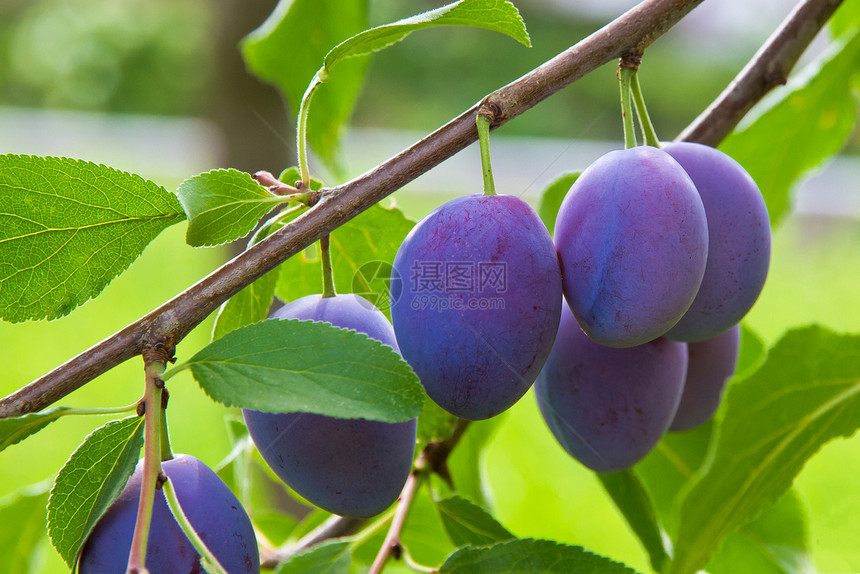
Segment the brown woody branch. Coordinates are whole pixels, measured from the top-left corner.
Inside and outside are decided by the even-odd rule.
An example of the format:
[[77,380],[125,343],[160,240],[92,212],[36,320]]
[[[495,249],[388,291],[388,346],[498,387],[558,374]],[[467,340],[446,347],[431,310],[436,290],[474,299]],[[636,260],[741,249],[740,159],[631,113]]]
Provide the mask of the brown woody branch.
[[772,89],[787,82],[788,76],[802,53],[842,2],[842,0],[807,0],[800,2],[743,69],[710,106],[676,138],[682,141],[691,141],[716,146],[731,132],[752,107]]
[[[482,101],[399,154],[351,181],[326,191],[319,203],[292,223],[236,257],[200,281],[150,313],[21,389],[0,400],[0,417],[18,416],[43,409],[105,372],[140,353],[145,345],[160,344],[170,350],[224,302],[253,281],[395,191],[476,141],[475,113],[481,104],[488,104],[496,113],[494,128],[514,118],[601,65],[621,57],[641,53],[703,0],[646,0],[609,24],[519,79],[489,95]],[[716,123],[727,134],[746,112],[764,93],[745,86],[768,81],[772,69],[789,70],[814,35],[811,31],[822,27],[826,10],[839,3],[834,0],[806,0],[782,29],[803,30],[803,35],[796,32],[777,33],[756,57],[772,60],[770,68],[753,62],[733,85],[741,96],[720,102],[708,110],[704,123]],[[720,140],[697,135],[685,135],[684,139],[714,143]]]

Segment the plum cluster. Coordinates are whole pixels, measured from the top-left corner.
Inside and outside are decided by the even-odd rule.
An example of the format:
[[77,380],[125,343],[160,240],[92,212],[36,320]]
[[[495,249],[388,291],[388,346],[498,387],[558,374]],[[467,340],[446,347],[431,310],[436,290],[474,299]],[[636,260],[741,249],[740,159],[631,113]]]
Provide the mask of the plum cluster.
[[611,472],[628,468],[643,458],[668,430],[687,430],[705,423],[719,407],[723,388],[735,369],[739,347],[739,322],[749,311],[763,288],[770,260],[770,228],[765,203],[754,182],[738,163],[714,148],[692,143],[670,143],[661,148],[635,148],[607,153],[582,173],[565,198],[557,215],[555,241],[563,273],[564,296],[569,306],[562,318],[556,343],[535,386],[539,407],[554,436],[569,453],[594,471]]

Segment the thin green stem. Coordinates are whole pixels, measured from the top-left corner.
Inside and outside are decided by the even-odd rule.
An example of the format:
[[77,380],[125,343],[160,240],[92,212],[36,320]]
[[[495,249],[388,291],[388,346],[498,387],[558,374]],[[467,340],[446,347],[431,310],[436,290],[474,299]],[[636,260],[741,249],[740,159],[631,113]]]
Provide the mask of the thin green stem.
[[227,574],[226,570],[218,561],[199,536],[183,511],[180,503],[172,486],[169,478],[163,483],[162,488],[168,505],[174,518],[180,526],[188,539],[201,557],[201,561],[206,571],[212,574]]
[[173,459],[173,455],[170,444],[169,437],[166,414],[166,411],[162,411],[160,435],[161,443],[161,460],[162,462]]
[[307,123],[310,104],[314,93],[316,89],[322,82],[320,74],[325,71],[322,69],[314,75],[303,96],[300,106],[297,123],[297,147],[299,168],[302,180],[302,187],[308,189],[310,185],[310,177],[308,161],[307,142]]
[[145,560],[157,481],[161,471],[161,449],[160,445],[162,404],[162,384],[158,382],[166,367],[163,362],[153,361],[145,366],[145,379],[144,406],[145,410],[144,453],[141,489],[135,526],[127,568],[128,573],[146,573]]
[[490,125],[493,119],[490,115],[483,113],[479,110],[476,120],[480,150],[483,175],[484,191],[484,196],[496,195],[491,165],[489,139]]
[[132,412],[136,410],[138,403],[136,402],[132,404],[120,407],[88,408],[70,408],[62,413],[63,416],[76,415],[111,415]]
[[631,87],[632,79],[635,75],[636,71],[630,67],[621,66],[619,69],[620,89],[622,116],[624,131],[624,140],[626,150],[637,146],[631,100]]
[[653,147],[660,148],[660,144],[646,107],[642,93],[638,73],[634,73],[631,87],[634,104],[645,144]]
[[322,298],[328,298],[335,297],[336,294],[333,281],[332,262],[330,252],[330,236],[326,235],[319,240],[320,245],[323,280],[323,289]]

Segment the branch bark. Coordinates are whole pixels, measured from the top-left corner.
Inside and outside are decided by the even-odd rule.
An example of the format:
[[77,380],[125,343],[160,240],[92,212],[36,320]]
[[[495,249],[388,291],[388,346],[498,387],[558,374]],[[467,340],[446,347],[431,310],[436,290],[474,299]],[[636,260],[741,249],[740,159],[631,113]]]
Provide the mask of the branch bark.
[[[606,26],[517,80],[489,95],[470,109],[391,159],[351,181],[326,191],[317,206],[265,240],[239,255],[194,285],[150,313],[21,389],[0,400],[0,418],[21,415],[43,409],[105,372],[141,352],[145,344],[162,344],[170,350],[221,304],[253,281],[395,191],[476,141],[475,113],[483,103],[495,110],[494,128],[506,123],[601,65],[626,55],[639,54],[703,0],[646,0]],[[805,48],[814,35],[807,32],[802,35],[776,34],[757,56],[762,58],[780,56],[788,62]],[[727,104],[717,104],[708,121],[727,123],[729,132],[743,114],[741,105],[726,109]],[[803,4],[819,7],[818,17],[800,27],[807,31],[823,25],[823,6],[838,4],[835,0],[808,0]],[[748,109],[760,98],[759,91],[744,90],[740,98]],[[748,65],[751,83],[760,74],[767,74],[761,64]],[[702,142],[696,134],[684,138]],[[813,16],[803,12],[799,19]]]
[[805,0],[797,5],[794,9],[743,69],[710,106],[691,123],[676,139],[683,141],[690,141],[716,146],[731,132],[756,103],[775,87],[785,84],[790,73],[802,53],[842,2],[842,0]]

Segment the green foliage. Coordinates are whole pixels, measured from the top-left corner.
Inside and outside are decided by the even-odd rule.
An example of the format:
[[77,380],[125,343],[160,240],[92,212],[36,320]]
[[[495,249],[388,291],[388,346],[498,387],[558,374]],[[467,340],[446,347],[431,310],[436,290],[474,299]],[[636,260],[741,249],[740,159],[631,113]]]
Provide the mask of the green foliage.
[[268,316],[268,311],[272,303],[279,274],[275,271],[266,274],[244,288],[220,307],[213,329],[212,340],[218,339],[231,331],[264,319]]
[[[395,207],[387,208],[377,204],[335,230],[330,236],[330,249],[335,289],[339,292],[349,292],[362,295],[388,316],[390,307],[389,298],[390,266],[402,241],[414,225],[413,221],[405,217],[401,211]],[[308,250],[288,260],[280,266],[276,293],[283,301],[290,301],[304,296],[321,292],[321,265],[316,244]]]
[[350,570],[351,558],[351,543],[342,541],[331,541],[319,545],[295,555],[288,560],[279,565],[275,572],[277,574],[348,574]]
[[549,184],[542,192],[538,213],[543,222],[552,236],[556,218],[562,202],[568,191],[581,174],[581,172],[562,174]]
[[98,520],[121,492],[136,466],[143,441],[143,417],[134,416],[110,422],[92,432],[71,456],[57,476],[48,500],[47,509],[48,532],[52,543],[69,567],[75,570],[78,555],[86,539]]
[[126,269],[152,239],[165,228],[182,220],[185,216],[176,198],[161,187],[138,176],[88,162],[70,159],[6,154],[0,156],[0,318],[12,322],[64,316],[76,307],[99,294],[110,281]]
[[792,489],[774,506],[752,522],[728,536],[719,551],[708,564],[707,571],[713,574],[734,574],[741,563],[749,571],[759,574],[806,574],[812,570],[807,554],[805,514],[797,494]]
[[186,239],[188,244],[197,247],[218,245],[241,238],[253,230],[260,218],[270,211],[278,204],[288,202],[287,198],[273,194],[254,180],[249,174],[232,169],[217,169],[190,177],[179,186],[176,193],[187,215],[189,221]]
[[731,388],[727,398],[725,416],[717,439],[700,478],[688,492],[681,506],[679,526],[671,572],[675,574],[691,573],[703,567],[725,537],[775,503],[787,490],[807,459],[829,440],[838,436],[851,436],[860,425],[860,337],[836,334],[817,327],[792,330],[771,350],[765,363],[757,372]]
[[600,481],[628,522],[631,528],[638,537],[649,554],[652,566],[656,572],[661,572],[669,557],[663,543],[662,532],[657,516],[651,500],[635,471],[631,470],[597,475]]
[[275,412],[308,412],[343,418],[362,418],[392,422],[409,420],[420,413],[425,395],[413,371],[392,348],[362,334],[321,322],[290,320],[266,320],[232,331],[199,351],[186,362],[165,374],[165,380],[183,369],[190,369],[203,390],[213,399],[226,405]]
[[860,57],[860,28],[855,26],[853,32],[844,34],[834,46],[789,82],[787,87],[778,89],[756,109],[754,118],[720,145],[720,149],[742,164],[757,183],[766,201],[772,225],[776,226],[787,213],[790,206],[789,190],[799,178],[841,150],[852,131],[856,118],[856,102],[852,93],[852,83],[858,76],[857,62]]
[[632,574],[632,570],[618,563],[586,551],[580,547],[565,545],[546,540],[521,539],[501,543],[485,548],[461,548],[449,557],[438,571],[445,574],[496,574],[521,572],[539,574]]
[[[318,0],[281,0],[272,14],[261,26],[246,37],[242,44],[242,52],[249,69],[261,79],[275,85],[285,97],[294,114],[298,113],[304,91],[319,68],[326,54],[332,47],[367,28],[367,0],[347,0],[340,2],[322,2]],[[342,66],[331,80],[328,89],[318,90],[308,121],[309,142],[314,151],[331,167],[339,166],[338,143],[343,127],[351,115],[364,78],[368,59],[357,59]]]
[[0,572],[15,573],[33,572],[38,561],[36,557],[37,547],[42,539],[45,527],[45,508],[48,497],[47,490],[41,487],[31,488],[0,501],[0,541],[3,541],[3,552],[0,552]]
[[0,451],[23,440],[29,436],[41,430],[45,427],[73,409],[70,407],[59,406],[46,409],[37,413],[32,413],[19,417],[0,419]]
[[425,13],[364,31],[335,46],[325,57],[323,69],[321,75],[327,76],[335,65],[348,58],[369,54],[386,48],[400,41],[413,32],[421,29],[438,26],[468,26],[482,28],[507,34],[524,45],[532,46],[523,21],[516,7],[507,0],[460,0],[453,3]]
[[436,506],[446,531],[455,546],[486,546],[498,542],[509,540],[515,537],[485,510],[464,497],[456,495],[436,501]]

